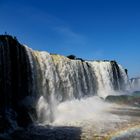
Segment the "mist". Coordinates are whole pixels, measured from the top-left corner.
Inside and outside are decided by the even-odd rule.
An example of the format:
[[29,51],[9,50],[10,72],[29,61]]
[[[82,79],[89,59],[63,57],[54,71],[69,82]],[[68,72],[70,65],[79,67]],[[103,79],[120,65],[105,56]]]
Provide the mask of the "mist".
[[[83,98],[79,100],[80,99],[75,99],[68,101],[63,102],[53,106],[52,111],[52,112],[51,112],[49,106],[41,96],[39,103],[38,104],[38,105],[39,119],[42,125],[48,125],[46,124],[55,125],[81,125],[85,122],[89,121],[98,122],[102,123],[102,122],[106,121],[106,122],[111,120],[112,121],[116,122],[121,121],[119,117],[108,112],[113,108],[119,107],[119,105],[115,104],[108,103],[104,101],[105,100],[97,96],[92,96],[94,97]],[[53,119],[53,121],[51,122],[52,119],[49,118],[52,117]],[[52,115],[51,113],[53,112],[54,113]]]

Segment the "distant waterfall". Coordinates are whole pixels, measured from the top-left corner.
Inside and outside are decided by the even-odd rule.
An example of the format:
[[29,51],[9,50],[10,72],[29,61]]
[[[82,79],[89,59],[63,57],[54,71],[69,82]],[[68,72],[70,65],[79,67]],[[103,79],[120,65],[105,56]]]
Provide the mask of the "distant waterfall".
[[[8,35],[6,36],[0,36],[0,91],[1,95],[0,100],[0,110],[2,115],[5,110],[10,108],[16,112],[20,112],[21,109],[25,111],[18,113],[19,121],[21,117],[24,120],[28,115],[35,119],[34,111],[37,107],[37,114],[40,121],[45,119],[41,117],[48,118],[48,121],[53,121],[54,118],[55,106],[61,102],[68,100],[79,99],[91,96],[97,95],[101,97],[105,97],[118,91],[127,91],[129,88],[129,82],[127,74],[125,70],[119,65],[114,61],[90,61],[72,60],[66,57],[58,55],[50,54],[48,52],[44,52],[34,51],[26,46],[21,45],[17,40]],[[47,116],[42,115],[45,110]]]
[[130,78],[131,85],[131,89],[134,91],[140,91],[140,78],[132,78],[131,80]]

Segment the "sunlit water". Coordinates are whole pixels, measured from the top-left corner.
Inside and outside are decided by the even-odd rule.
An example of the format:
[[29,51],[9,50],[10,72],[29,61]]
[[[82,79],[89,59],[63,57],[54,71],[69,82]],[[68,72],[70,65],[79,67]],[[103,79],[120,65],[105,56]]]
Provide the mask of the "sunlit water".
[[[111,111],[124,110],[124,112],[127,110],[133,110],[137,109],[136,107],[124,106],[105,102],[104,100],[96,96],[93,97],[85,98],[86,99],[66,101],[56,105],[56,107],[53,111],[53,121],[49,122],[50,119],[46,118],[49,116],[50,111],[48,111],[48,104],[44,101],[46,100],[41,99],[41,103],[39,107],[39,109],[43,109],[44,111],[43,116],[44,114],[43,119],[40,125],[47,126],[49,125],[54,126],[69,126],[80,127],[81,129],[81,139],[92,139],[97,135],[102,136],[102,135],[107,137],[109,135],[111,140],[111,138],[115,140],[121,135],[121,137],[125,137],[127,135],[132,135],[135,133],[131,131],[134,129],[131,130],[127,128],[133,128],[130,124],[136,121],[137,123],[137,121],[140,123],[139,119],[131,116],[127,115],[127,114],[122,116],[122,115],[116,113],[112,113]],[[125,127],[125,131],[121,132],[119,131]],[[139,127],[136,133],[138,136],[137,132],[139,131]]]

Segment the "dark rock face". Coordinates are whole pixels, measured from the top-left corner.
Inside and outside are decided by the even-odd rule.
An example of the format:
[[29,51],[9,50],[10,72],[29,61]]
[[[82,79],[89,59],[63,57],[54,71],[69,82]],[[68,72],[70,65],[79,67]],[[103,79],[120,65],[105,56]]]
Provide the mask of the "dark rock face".
[[18,130],[14,132],[11,136],[11,140],[16,140],[14,139],[23,140],[35,140],[33,139],[38,140],[80,140],[81,138],[81,128],[79,127],[71,127],[65,126],[59,127],[61,126],[56,127],[52,127],[48,126],[49,127],[39,127],[33,128],[35,127],[30,128],[27,130]]
[[[21,45],[18,41],[11,36],[7,35],[1,35],[0,38],[0,117],[3,118],[7,118],[6,113],[7,111],[8,113],[10,109],[14,111],[16,115],[15,116],[17,120],[18,125],[23,126],[25,126],[32,122],[32,120],[29,114],[30,109],[31,110],[35,110],[31,106],[27,108],[25,104],[27,103],[23,103],[25,98],[27,97],[31,98],[33,94],[32,86],[34,83],[32,76],[33,74],[31,66],[29,59],[29,55],[28,55],[25,47]],[[10,120],[4,120],[8,122],[1,124],[0,123],[1,129],[2,129],[6,128],[5,124],[10,126],[9,121]]]
[[76,56],[74,55],[68,55],[67,58],[74,60],[76,59]]

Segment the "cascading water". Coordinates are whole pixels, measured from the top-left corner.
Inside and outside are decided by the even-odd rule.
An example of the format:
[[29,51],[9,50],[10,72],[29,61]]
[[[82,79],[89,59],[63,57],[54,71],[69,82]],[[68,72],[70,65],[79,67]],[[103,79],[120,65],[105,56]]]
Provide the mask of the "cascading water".
[[131,85],[131,89],[134,91],[140,91],[140,78],[132,78],[130,79]]
[[[60,102],[67,100],[75,99],[79,99],[83,97],[97,95],[104,97],[116,90],[117,91],[125,90],[129,88],[129,83],[127,75],[124,69],[114,61],[111,62],[107,61],[87,61],[83,62],[79,60],[71,60],[66,57],[58,55],[50,55],[49,53],[45,52],[37,52],[37,55],[36,54],[36,52],[33,52],[34,56],[36,56],[37,57],[43,77],[42,81],[41,81],[43,85],[43,94],[47,99],[48,95],[54,94],[59,103]],[[101,91],[105,91],[104,93],[100,94]],[[114,73],[114,69],[116,70]]]
[[122,91],[127,89],[129,84],[128,78],[126,73],[124,69],[114,61],[111,62],[107,61],[87,61],[83,62],[79,60],[71,60],[68,58],[63,56],[57,55],[50,55],[49,53],[45,52],[35,52],[34,50],[33,55],[38,60],[39,68],[43,77],[40,82],[42,82],[42,88],[43,92],[42,95],[39,100],[38,104],[37,109],[39,120],[40,121],[45,121],[51,122],[55,120],[55,117],[56,107],[58,104],[67,100],[71,100],[78,99],[90,96],[97,95],[101,97],[105,97],[108,95],[113,94],[117,94],[117,91]]
[[52,122],[56,120],[57,106],[59,106],[62,102],[76,100],[89,97],[95,96],[105,97],[111,94],[117,94],[118,91],[125,91],[129,89],[129,82],[127,74],[125,70],[119,65],[114,61],[90,61],[72,60],[66,57],[58,55],[51,54],[44,52],[34,51],[26,46],[20,44],[10,36],[1,36],[0,45],[0,74],[2,78],[0,81],[0,90],[3,96],[0,101],[4,96],[5,100],[1,102],[0,106],[1,110],[1,114],[3,114],[5,109],[2,107],[10,108],[16,112],[17,112],[21,109],[25,111],[25,115],[18,113],[19,119],[25,119],[28,115],[35,119],[35,112],[37,112],[37,120],[40,122]]

